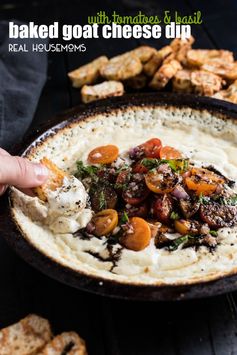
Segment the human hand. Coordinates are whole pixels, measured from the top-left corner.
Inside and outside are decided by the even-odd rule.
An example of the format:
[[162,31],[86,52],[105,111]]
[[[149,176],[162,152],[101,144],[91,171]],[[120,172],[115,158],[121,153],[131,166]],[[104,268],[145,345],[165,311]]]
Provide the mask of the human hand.
[[0,149],[0,196],[4,193],[8,185],[12,185],[16,187],[21,189],[25,189],[34,187],[42,185],[47,179],[48,175],[48,170],[43,164],[33,163],[24,158],[16,156],[11,156],[8,152],[1,148]]

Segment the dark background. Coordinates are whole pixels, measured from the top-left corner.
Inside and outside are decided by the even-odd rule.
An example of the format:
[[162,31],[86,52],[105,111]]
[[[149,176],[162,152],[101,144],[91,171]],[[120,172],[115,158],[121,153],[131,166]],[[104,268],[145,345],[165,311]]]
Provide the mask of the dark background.
[[[174,303],[143,303],[114,300],[93,295],[70,288],[51,279],[32,268],[14,254],[1,237],[0,240],[0,327],[7,326],[28,314],[34,312],[46,317],[52,322],[55,332],[75,330],[87,340],[89,355],[137,355],[202,354],[232,355],[237,354],[237,331],[236,308],[237,294],[233,293],[213,298]],[[192,13],[196,10],[202,10],[204,25],[193,26],[193,34],[196,38],[195,48],[222,48],[232,50],[237,56],[237,0],[217,0],[213,1],[189,0],[178,1],[172,0],[126,0],[120,1],[106,0],[102,2],[94,0],[25,1],[21,0],[10,1],[0,0],[0,19],[15,19],[48,24],[58,20],[61,24],[86,23],[87,16],[95,14],[98,10],[115,11],[128,15],[134,15],[140,10],[151,16],[164,10],[178,11],[183,15]],[[145,41],[129,40],[79,40],[80,43],[85,43],[87,47],[86,53],[49,53],[49,63],[48,78],[30,129],[33,133],[38,127],[56,113],[78,104],[80,99],[79,91],[72,89],[66,75],[68,71],[102,54],[110,56],[129,50],[142,43],[153,45],[158,48],[165,44],[165,39]]]

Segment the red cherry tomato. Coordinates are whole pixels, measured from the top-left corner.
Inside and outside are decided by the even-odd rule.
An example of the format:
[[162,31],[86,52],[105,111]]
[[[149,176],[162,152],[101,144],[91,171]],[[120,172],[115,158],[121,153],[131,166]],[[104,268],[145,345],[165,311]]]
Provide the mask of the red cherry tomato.
[[176,149],[172,147],[168,146],[164,146],[160,151],[160,158],[163,159],[180,159],[182,156],[182,154]]
[[139,146],[140,147],[143,149],[145,157],[150,158],[160,158],[160,151],[162,147],[162,143],[160,139],[156,138],[153,138],[144,143]]
[[143,201],[142,203],[138,205],[134,205],[126,206],[126,208],[125,210],[128,216],[131,217],[137,217],[146,218],[148,214],[149,210],[147,201]]
[[148,171],[148,169],[142,164],[141,163],[142,159],[141,161],[136,163],[133,168],[133,172],[136,173],[147,173]]
[[118,175],[116,179],[116,185],[121,185],[121,186],[128,183],[130,179],[130,170],[128,169],[124,170],[122,170]]
[[148,195],[150,192],[146,185],[143,174],[134,174],[131,179],[127,186],[127,187],[123,192],[122,196],[123,198],[126,202],[127,203],[131,205],[135,205],[139,204],[146,199]]

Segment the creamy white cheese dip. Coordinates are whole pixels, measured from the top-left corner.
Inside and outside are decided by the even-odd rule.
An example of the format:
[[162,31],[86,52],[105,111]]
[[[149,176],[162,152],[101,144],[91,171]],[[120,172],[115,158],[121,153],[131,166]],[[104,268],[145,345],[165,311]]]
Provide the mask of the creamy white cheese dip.
[[[196,165],[213,165],[230,179],[237,180],[237,127],[235,122],[230,119],[225,121],[206,111],[196,111],[188,108],[182,109],[163,107],[133,107],[123,111],[118,110],[104,116],[102,114],[94,116],[58,131],[54,136],[48,137],[44,143],[28,151],[27,156],[35,162],[45,155],[60,167],[73,173],[76,169],[75,161],[79,159],[86,162],[88,153],[97,146],[108,144],[115,144],[123,152],[154,137],[160,138],[164,145],[169,145],[178,149],[191,159]],[[184,283],[209,280],[233,272],[237,272],[237,228],[224,228],[218,231],[218,245],[215,252],[210,253],[208,249],[202,246],[197,250],[190,248],[170,252],[166,250],[156,248],[153,239],[147,248],[139,252],[123,249],[116,265],[106,259],[108,252],[106,248],[106,237],[98,238],[94,237],[88,240],[77,238],[70,233],[58,233],[56,228],[50,228],[39,220],[34,222],[22,205],[26,204],[25,197],[14,191],[12,197],[14,218],[22,232],[24,238],[28,239],[36,248],[56,261],[77,271],[127,283],[156,284],[165,284]],[[105,260],[101,261],[94,256],[95,252],[105,256]],[[71,225],[69,229],[73,230],[77,228]]]

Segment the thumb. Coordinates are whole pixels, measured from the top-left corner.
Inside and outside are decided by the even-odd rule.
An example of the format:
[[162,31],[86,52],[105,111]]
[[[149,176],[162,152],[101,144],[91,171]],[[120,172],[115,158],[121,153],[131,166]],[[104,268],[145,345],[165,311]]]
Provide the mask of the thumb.
[[19,157],[15,156],[0,156],[0,184],[4,184],[13,185],[17,187],[24,188],[30,188],[35,187],[41,185],[46,181],[48,174],[48,170],[43,164],[33,163],[24,158]]

